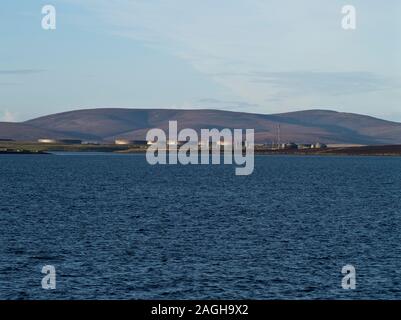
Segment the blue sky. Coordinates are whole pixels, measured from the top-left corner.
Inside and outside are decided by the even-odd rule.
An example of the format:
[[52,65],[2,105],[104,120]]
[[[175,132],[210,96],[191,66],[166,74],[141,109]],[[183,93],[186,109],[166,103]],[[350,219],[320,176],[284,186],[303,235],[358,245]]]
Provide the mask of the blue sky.
[[[0,2],[0,120],[20,121],[46,114],[82,108],[108,107],[181,108],[213,108],[246,112],[273,113],[317,108],[367,114],[401,122],[401,2],[397,0],[324,1],[318,0],[65,0],[42,1],[29,0]],[[50,31],[41,29],[41,8],[47,4],[54,5],[57,11],[57,29]],[[341,29],[341,7],[348,4],[355,6],[357,15],[357,30]]]

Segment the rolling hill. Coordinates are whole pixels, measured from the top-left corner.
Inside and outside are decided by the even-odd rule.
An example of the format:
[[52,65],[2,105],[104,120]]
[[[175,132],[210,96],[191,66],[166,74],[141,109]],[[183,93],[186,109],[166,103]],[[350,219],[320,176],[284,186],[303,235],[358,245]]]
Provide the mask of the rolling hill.
[[275,141],[277,126],[281,126],[281,141],[286,142],[308,143],[317,142],[347,144],[401,144],[401,123],[387,121],[363,115],[323,110],[312,110],[269,115],[215,110],[179,110],[157,109],[133,109],[103,108],[72,111],[50,115],[34,119],[21,123],[12,123],[0,122],[0,139],[5,138],[17,140],[35,140],[39,138],[71,138],[103,142],[112,141],[117,138],[144,139],[148,130],[152,128],[161,128],[167,130],[169,120],[177,120],[180,129],[185,128],[191,128],[198,130],[205,128],[228,128],[255,129],[255,141],[261,143]]
[[38,139],[40,137],[46,137],[50,136],[59,139],[64,139],[73,138],[73,136],[49,129],[40,128],[23,123],[0,122],[0,139],[11,139],[19,141],[29,141]]

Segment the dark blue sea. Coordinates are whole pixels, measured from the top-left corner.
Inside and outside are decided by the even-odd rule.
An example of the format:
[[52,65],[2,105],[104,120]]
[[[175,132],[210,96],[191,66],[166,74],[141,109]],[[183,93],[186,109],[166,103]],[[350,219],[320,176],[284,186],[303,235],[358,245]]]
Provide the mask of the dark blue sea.
[[[330,157],[256,156],[254,173],[249,176],[236,176],[232,165],[164,165],[149,166],[144,155],[60,154],[56,155],[0,155],[0,299],[401,299],[401,157]],[[341,268],[348,263],[356,267],[356,290],[343,290]],[[42,290],[42,268],[45,264],[56,267],[56,290]]]

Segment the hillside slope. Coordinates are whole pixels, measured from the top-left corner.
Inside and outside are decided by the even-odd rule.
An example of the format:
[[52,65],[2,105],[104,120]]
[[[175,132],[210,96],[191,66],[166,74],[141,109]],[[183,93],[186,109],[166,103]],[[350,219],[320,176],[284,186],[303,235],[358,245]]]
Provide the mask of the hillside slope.
[[167,130],[169,120],[177,120],[180,128],[191,128],[198,130],[205,128],[239,128],[244,129],[251,128],[255,129],[255,141],[260,142],[269,142],[276,139],[277,126],[280,125],[281,131],[281,140],[303,143],[320,141],[326,143],[383,144],[401,144],[401,124],[362,115],[323,110],[312,110],[269,115],[213,110],[178,110],[156,109],[131,109],[103,108],[72,111],[41,117],[21,123],[0,123],[0,138],[11,138],[17,140],[35,140],[40,137],[69,138],[80,138],[84,140],[112,141],[116,138],[144,139],[147,131],[152,128],[161,128]]

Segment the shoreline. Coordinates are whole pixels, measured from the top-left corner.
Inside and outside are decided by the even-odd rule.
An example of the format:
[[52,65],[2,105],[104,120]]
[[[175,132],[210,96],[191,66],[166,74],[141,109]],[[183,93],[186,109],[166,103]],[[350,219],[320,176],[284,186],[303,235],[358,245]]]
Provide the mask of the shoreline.
[[[121,154],[147,153],[147,146],[141,145],[125,145],[103,144],[72,145],[64,144],[45,144],[29,142],[0,142],[0,154],[30,154],[45,155],[54,152],[99,152]],[[257,146],[254,150],[254,155],[281,155],[304,156],[381,156],[385,157],[394,156],[401,156],[401,145],[375,145],[371,146],[334,147],[318,149],[290,149],[272,150],[268,148]]]
[[0,155],[21,155],[19,154],[26,155],[50,155],[50,153],[43,151],[38,151],[32,150],[34,151],[26,150],[19,150],[21,149],[13,150],[1,150],[0,148]]

